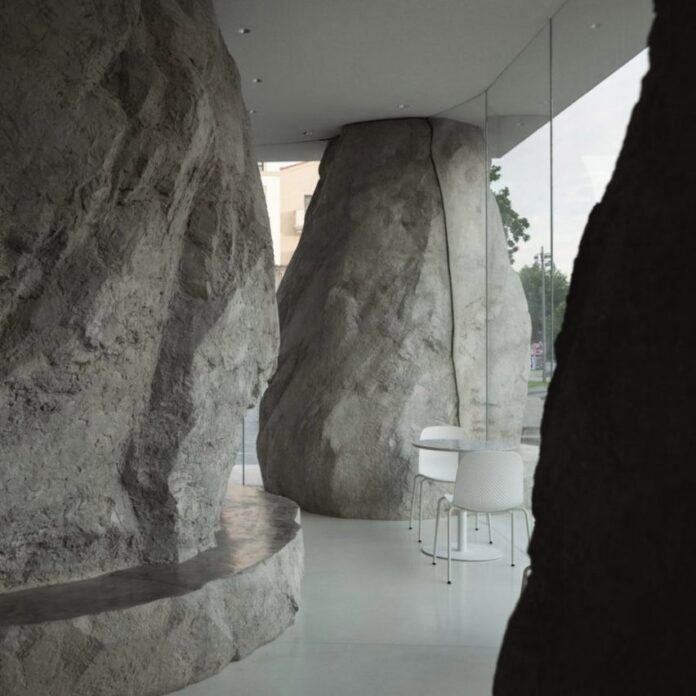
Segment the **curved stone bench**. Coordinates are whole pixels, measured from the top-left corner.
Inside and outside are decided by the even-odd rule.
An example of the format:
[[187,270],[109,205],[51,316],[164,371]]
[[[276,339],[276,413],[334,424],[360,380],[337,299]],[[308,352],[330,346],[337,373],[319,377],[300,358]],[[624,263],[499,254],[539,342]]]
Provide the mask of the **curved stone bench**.
[[143,696],[164,694],[212,675],[277,636],[295,620],[303,562],[303,542],[295,503],[254,488],[232,487],[222,515],[222,526],[216,547],[178,565],[141,566],[80,581],[0,594],[0,692],[5,696]]

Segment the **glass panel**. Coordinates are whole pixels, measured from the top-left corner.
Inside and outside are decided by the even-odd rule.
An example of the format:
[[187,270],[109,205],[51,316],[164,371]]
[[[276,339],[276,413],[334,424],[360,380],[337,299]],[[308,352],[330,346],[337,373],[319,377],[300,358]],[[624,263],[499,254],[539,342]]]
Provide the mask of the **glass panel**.
[[487,91],[487,138],[490,164],[489,175],[491,191],[488,212],[487,304],[488,308],[488,437],[492,439],[517,440],[521,432],[523,441],[537,443],[547,381],[550,331],[545,318],[544,308],[549,301],[550,291],[545,281],[551,253],[550,182],[550,34],[548,24]]
[[469,126],[450,129],[446,123],[435,127],[438,153],[435,157],[446,209],[446,224],[454,325],[454,332],[452,346],[459,406],[459,424],[472,439],[483,439],[486,435],[487,408],[486,387],[486,224],[487,159],[485,137],[485,95],[481,95],[438,115],[438,119],[450,119]]
[[552,302],[549,317],[554,337],[558,334],[562,323],[568,287],[580,241],[591,210],[602,197],[620,151],[631,112],[639,96],[641,80],[648,67],[646,44],[652,18],[652,3],[648,0],[619,0],[609,3],[592,0],[569,0],[552,20],[553,160],[553,231]]
[[238,439],[238,447],[234,457],[234,466],[231,472],[229,483],[239,485],[248,485],[261,486],[262,482],[256,449],[256,443],[259,427],[259,409],[256,407],[246,410],[241,420],[237,425]]

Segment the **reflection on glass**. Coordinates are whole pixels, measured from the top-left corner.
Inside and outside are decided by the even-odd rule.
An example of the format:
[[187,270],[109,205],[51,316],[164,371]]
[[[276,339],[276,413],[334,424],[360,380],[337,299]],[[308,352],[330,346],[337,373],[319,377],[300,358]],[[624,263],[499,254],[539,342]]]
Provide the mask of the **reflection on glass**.
[[[613,171],[648,62],[645,43],[652,16],[647,0],[618,0],[610,6],[588,0],[569,0],[560,12],[487,90],[487,139],[490,163],[489,180],[506,239],[510,264],[518,273],[525,293],[531,321],[528,394],[524,417],[523,442],[537,443],[547,384],[555,368],[554,344],[562,325],[574,259],[592,207],[600,200]],[[490,303],[497,290],[490,285],[491,261],[489,257],[489,316],[488,397],[489,423],[494,421],[504,399],[511,397],[496,378],[491,349],[495,332],[504,332]],[[488,234],[496,234],[496,220],[489,219]]]
[[595,204],[599,202],[610,179],[621,148],[632,109],[639,96],[640,83],[648,67],[647,49],[634,58],[554,118],[554,263],[556,271],[566,279],[570,278],[579,243],[590,213]]
[[485,439],[487,423],[486,367],[488,355],[486,341],[486,267],[484,261],[487,247],[486,226],[487,163],[485,137],[485,94],[438,115],[439,117],[468,124],[469,128],[457,128],[469,135],[459,142],[460,146],[449,151],[448,165],[460,175],[451,179],[443,194],[457,199],[458,205],[450,205],[446,222],[448,251],[452,288],[453,314],[455,318],[452,348],[459,405],[458,424],[474,439]]
[[[531,429],[537,438],[543,403],[542,399],[535,399],[530,412],[528,394],[530,385],[544,385],[547,376],[549,331],[544,322],[542,308],[550,304],[550,292],[540,272],[543,258],[550,264],[551,243],[550,186],[550,31],[547,25],[487,91],[487,138],[490,164],[489,179],[492,194],[488,225],[489,242],[494,242],[496,235],[504,235],[510,287],[516,285],[518,299],[509,290],[502,306],[498,297],[502,290],[492,281],[496,276],[494,253],[489,254],[489,372],[488,376],[489,432],[499,428],[498,422],[505,421],[528,438]],[[529,355],[529,365],[520,360],[520,369],[513,379],[501,379],[496,361],[496,346],[515,343],[520,341],[520,355]],[[532,333],[530,334],[526,305],[531,315]]]
[[601,199],[612,173],[623,142],[632,109],[639,96],[641,80],[648,67],[646,40],[653,16],[651,0],[616,0],[610,4],[593,0],[568,0],[552,21],[553,167],[553,307],[548,319],[553,323],[552,336],[556,336],[561,329],[567,291],[580,241],[591,210]]

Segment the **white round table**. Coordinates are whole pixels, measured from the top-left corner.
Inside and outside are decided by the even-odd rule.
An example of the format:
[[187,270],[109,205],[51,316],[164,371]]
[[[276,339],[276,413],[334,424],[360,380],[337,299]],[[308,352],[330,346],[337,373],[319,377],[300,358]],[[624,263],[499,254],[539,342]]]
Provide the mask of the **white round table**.
[[[489,561],[498,559],[503,555],[501,551],[490,544],[481,544],[469,543],[467,537],[468,527],[467,512],[462,510],[455,510],[458,519],[457,530],[457,539],[451,550],[451,559],[458,561]],[[422,449],[462,453],[485,450],[502,451],[516,450],[518,445],[505,442],[488,440],[425,439],[416,441],[412,443],[415,448]],[[446,542],[439,544],[435,552],[436,557],[445,559],[449,556]],[[425,555],[433,556],[433,544],[423,544],[421,550]],[[446,536],[446,526],[444,532]]]

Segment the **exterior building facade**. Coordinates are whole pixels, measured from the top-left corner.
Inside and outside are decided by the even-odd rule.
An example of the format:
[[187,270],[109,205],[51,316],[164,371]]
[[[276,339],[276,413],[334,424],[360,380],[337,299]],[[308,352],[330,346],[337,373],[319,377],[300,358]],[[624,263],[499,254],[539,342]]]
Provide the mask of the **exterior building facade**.
[[314,161],[284,163],[280,162],[267,162],[259,164],[265,198],[267,205],[273,243],[277,287],[297,246],[304,224],[305,212],[310,202],[319,178],[319,161]]

